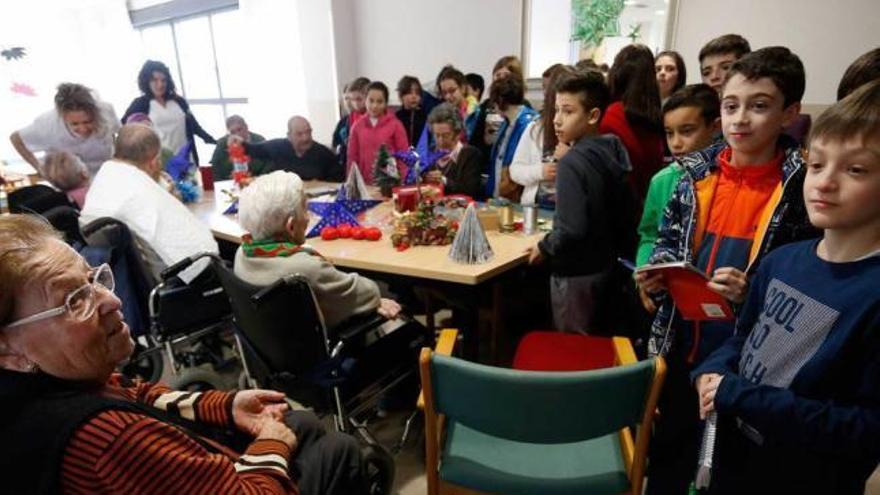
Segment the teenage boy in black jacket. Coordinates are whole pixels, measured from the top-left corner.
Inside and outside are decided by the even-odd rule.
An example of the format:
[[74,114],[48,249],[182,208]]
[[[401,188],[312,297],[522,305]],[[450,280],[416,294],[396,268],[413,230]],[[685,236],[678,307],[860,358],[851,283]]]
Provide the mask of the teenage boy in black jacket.
[[595,327],[597,303],[605,290],[618,255],[622,255],[635,244],[634,203],[625,178],[631,167],[625,148],[616,137],[598,135],[598,125],[610,98],[603,76],[598,71],[568,75],[558,81],[554,124],[559,141],[572,147],[559,163],[557,171],[557,204],[552,231],[529,250],[529,264],[537,264],[547,257],[551,270],[551,299],[555,326],[559,331],[587,332]]

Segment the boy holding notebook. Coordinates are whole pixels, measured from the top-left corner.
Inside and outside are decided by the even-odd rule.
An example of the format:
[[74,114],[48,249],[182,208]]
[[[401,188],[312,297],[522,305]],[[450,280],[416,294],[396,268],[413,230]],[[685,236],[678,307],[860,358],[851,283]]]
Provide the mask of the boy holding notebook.
[[811,223],[824,231],[823,238],[786,245],[766,256],[752,279],[748,297],[738,319],[736,334],[708,357],[692,375],[698,388],[701,417],[717,410],[718,420],[710,488],[711,493],[749,493],[758,488],[767,493],[807,493],[862,494],[866,481],[880,459],[880,255],[880,80],[862,87],[822,114],[812,130],[803,194]]
[[[815,236],[817,232],[808,223],[801,193],[804,175],[803,159],[797,143],[782,134],[782,130],[799,114],[805,83],[804,69],[800,59],[785,47],[768,47],[746,55],[732,66],[722,87],[721,111],[722,129],[726,141],[679,159],[686,172],[666,207],[649,264],[686,260],[711,276],[708,287],[737,305],[744,301],[748,285],[747,275],[761,257],[782,244]],[[660,418],[656,421],[648,474],[648,493],[684,494],[695,473],[701,432],[699,417],[693,406],[696,396],[687,375],[733,333],[733,321],[685,321],[676,313],[674,301],[665,296],[654,320],[649,341],[649,354],[666,356],[669,367],[666,383],[659,402]],[[637,281],[646,292],[663,297],[663,277],[637,274]]]

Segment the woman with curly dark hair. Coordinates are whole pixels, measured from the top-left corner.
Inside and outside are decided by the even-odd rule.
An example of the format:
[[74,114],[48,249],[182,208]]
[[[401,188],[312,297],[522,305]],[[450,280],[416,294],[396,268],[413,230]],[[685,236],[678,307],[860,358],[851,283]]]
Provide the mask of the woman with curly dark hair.
[[191,155],[195,163],[199,163],[193,135],[197,135],[207,144],[216,144],[216,140],[201,127],[191,112],[187,101],[176,93],[176,87],[168,67],[160,61],[146,60],[138,75],[138,86],[143,95],[134,99],[126,111],[122,119],[123,124],[131,114],[140,113],[148,115],[160,139],[163,149],[175,154],[187,143],[192,143]]
[[63,83],[58,86],[54,100],[55,108],[39,116],[29,125],[12,133],[9,140],[22,158],[42,173],[42,165],[33,153],[43,151],[48,153],[57,152],[68,152],[80,158],[86,165],[91,176],[95,174],[100,166],[112,157],[114,133],[120,128],[116,115],[111,105],[97,99],[90,89],[80,84],[72,83]]

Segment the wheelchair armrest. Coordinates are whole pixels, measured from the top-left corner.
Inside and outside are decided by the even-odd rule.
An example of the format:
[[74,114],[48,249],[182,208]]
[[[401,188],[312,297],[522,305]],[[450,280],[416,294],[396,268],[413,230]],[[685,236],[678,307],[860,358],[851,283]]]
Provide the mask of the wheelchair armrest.
[[287,286],[288,282],[287,278],[280,278],[271,284],[263,288],[251,296],[250,299],[253,303],[259,305],[269,297],[274,295],[278,291]]
[[160,274],[161,280],[166,280],[177,275],[198,260],[204,257],[208,257],[216,260],[222,263],[222,259],[217,255],[209,252],[202,252],[185,258],[170,266],[164,269]]
[[376,312],[369,312],[355,315],[338,324],[334,329],[338,339],[346,343],[354,339],[368,330],[384,323],[387,319]]

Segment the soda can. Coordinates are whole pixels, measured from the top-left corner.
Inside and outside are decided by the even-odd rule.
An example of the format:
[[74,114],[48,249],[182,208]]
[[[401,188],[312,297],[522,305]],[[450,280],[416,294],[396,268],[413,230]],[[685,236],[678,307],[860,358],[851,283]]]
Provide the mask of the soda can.
[[538,208],[533,205],[523,205],[523,233],[526,235],[532,235],[536,233],[538,228],[537,222],[538,216]]

